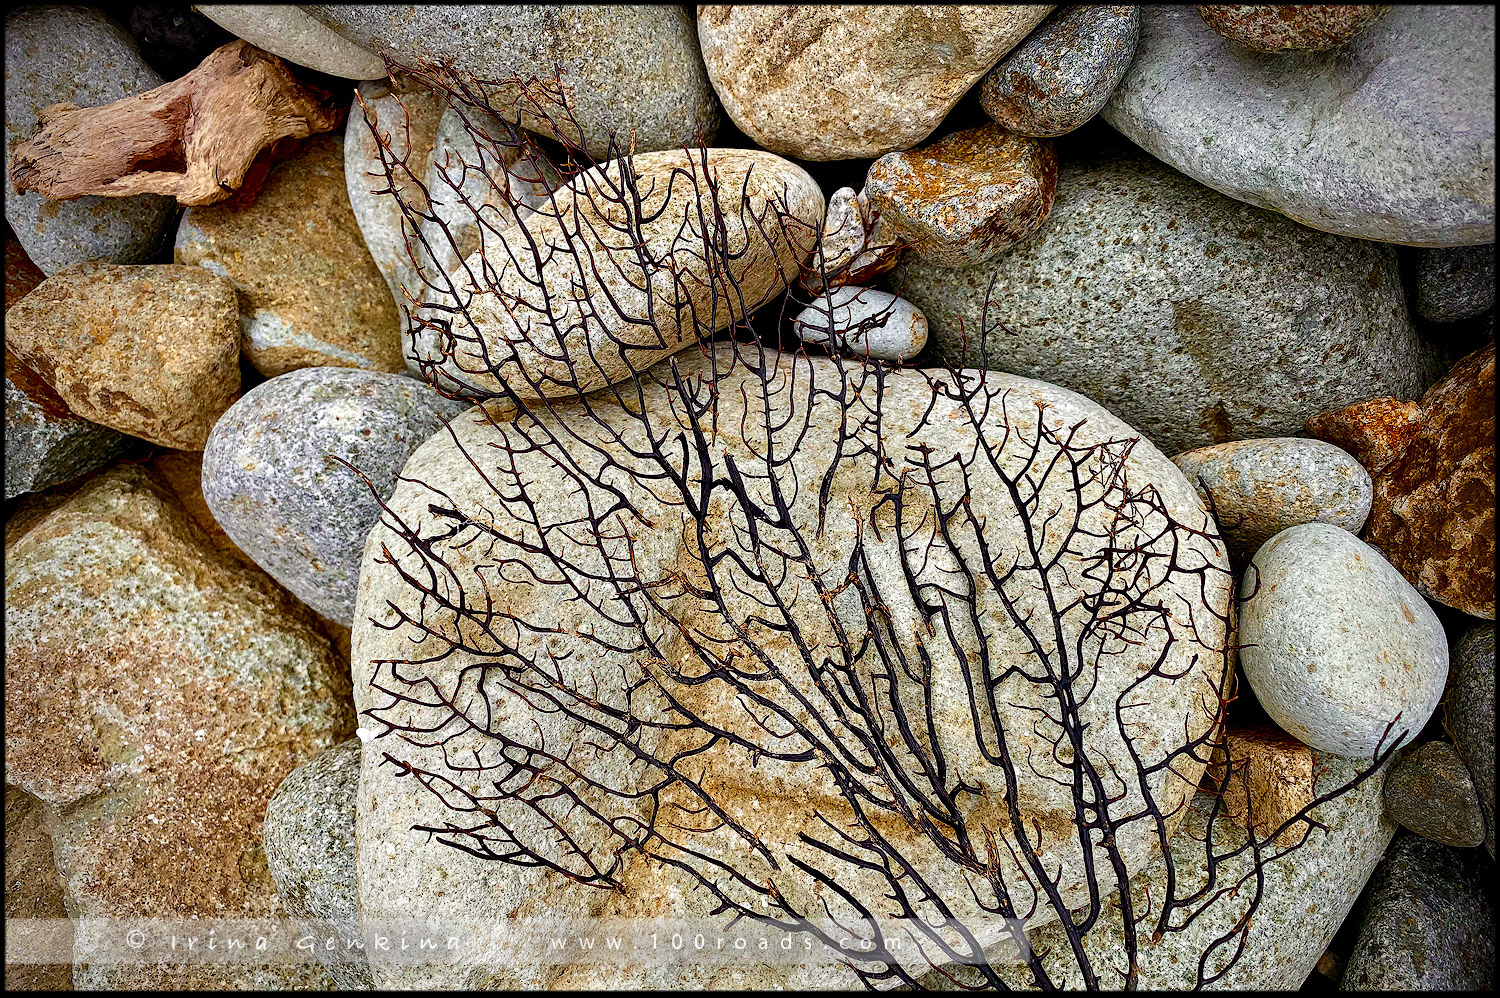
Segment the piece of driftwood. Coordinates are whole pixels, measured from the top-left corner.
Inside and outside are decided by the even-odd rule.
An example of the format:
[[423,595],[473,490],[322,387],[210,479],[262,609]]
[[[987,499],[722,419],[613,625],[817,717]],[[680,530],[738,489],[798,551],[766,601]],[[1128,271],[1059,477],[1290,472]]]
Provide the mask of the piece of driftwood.
[[11,182],[18,193],[35,191],[54,201],[89,196],[124,197],[150,193],[174,196],[183,205],[211,204],[228,198],[241,187],[261,151],[282,139],[299,138],[331,130],[341,122],[345,110],[333,94],[298,81],[280,59],[239,39],[215,50],[193,72],[156,89],[97,108],[58,103],[43,109],[38,134],[15,148],[9,165]]

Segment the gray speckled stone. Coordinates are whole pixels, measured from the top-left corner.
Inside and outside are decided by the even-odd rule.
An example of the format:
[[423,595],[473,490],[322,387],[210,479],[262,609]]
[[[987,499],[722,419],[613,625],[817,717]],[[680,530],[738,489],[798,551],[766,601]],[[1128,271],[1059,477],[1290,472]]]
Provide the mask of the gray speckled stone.
[[[1169,454],[1229,440],[1297,434],[1309,416],[1381,395],[1414,398],[1440,373],[1410,324],[1392,248],[1322,234],[1226,198],[1140,154],[1074,159],[1062,165],[1051,215],[1037,232],[988,265],[949,270],[914,258],[898,291],[926,313],[939,355],[964,366],[988,366],[1069,387],[1110,408]],[[987,293],[990,297],[989,334],[980,336]]]
[[5,411],[5,454],[4,471],[6,499],[68,481],[98,467],[123,451],[130,445],[132,439],[114,430],[91,422],[71,413],[53,391],[32,372],[11,361],[7,355],[4,405]]
[[366,475],[382,497],[388,497],[410,453],[464,407],[407,377],[345,368],[304,368],[266,381],[250,391],[222,416],[210,434],[203,457],[204,500],[229,537],[274,578],[321,614],[346,626],[350,625],[365,537],[380,515],[380,506],[364,482],[333,458],[342,458]]
[[1077,129],[1100,111],[1131,64],[1139,34],[1139,10],[1138,6],[1074,5],[1059,8],[985,76],[978,97],[985,112],[1010,131],[1029,136],[1057,136]]
[[[108,104],[161,85],[164,81],[142,61],[135,42],[121,26],[95,9],[79,7],[25,7],[5,16],[5,117],[4,162],[9,165],[12,148],[35,134],[40,111],[51,104],[67,102],[86,107]],[[70,265],[91,260],[124,263],[149,262],[167,243],[177,211],[174,199],[153,194],[126,198],[85,197],[67,201],[49,201],[38,193],[17,194],[5,180],[5,216],[30,258],[48,276]]]
[[1401,834],[1393,844],[1375,874],[1366,901],[1366,915],[1340,985],[1340,990],[1488,990],[1494,987],[1495,943],[1493,913],[1474,854],[1455,850],[1415,835]]
[[1212,30],[1192,6],[1142,7],[1141,35],[1133,64],[1101,114],[1112,126],[1165,162],[1231,197],[1281,212],[1308,226],[1349,236],[1420,246],[1491,244],[1495,238],[1495,7],[1401,5],[1336,51],[1267,55],[1249,51]]
[[[355,870],[356,855],[354,837],[357,792],[362,742],[356,737],[325,751],[288,774],[272,796],[266,810],[263,838],[268,866],[284,907],[318,940],[361,940]],[[341,988],[367,990],[373,986],[368,964],[361,951],[319,946],[316,953]],[[354,956],[341,958],[346,951]]]
[[335,76],[356,80],[371,80],[386,76],[384,60],[339,34],[295,5],[230,5],[195,5],[195,9],[236,36],[289,62]]
[[1420,316],[1434,322],[1453,322],[1473,317],[1493,308],[1495,303],[1495,249],[1492,244],[1472,247],[1454,247],[1415,251],[1414,279],[1415,287],[1415,309]]
[[[450,60],[455,70],[498,83],[512,78],[552,80],[556,65],[561,67],[560,84],[589,151],[596,156],[605,152],[608,130],[615,129],[621,148],[628,146],[634,129],[636,151],[669,149],[696,142],[700,131],[709,143],[718,127],[720,109],[699,53],[693,16],[682,6],[426,5],[303,5],[303,9],[355,43],[373,52],[391,53],[398,63],[419,60],[439,63]],[[490,102],[498,113],[514,95],[509,88],[490,87]],[[547,126],[528,112],[521,111],[521,126],[546,131]]]
[[836,341],[830,349],[848,355],[895,363],[907,361],[919,354],[927,341],[928,324],[924,315],[907,301],[883,291],[844,286],[814,300],[794,321],[794,331],[804,343],[828,345],[831,331]]
[[1472,777],[1455,749],[1446,742],[1435,741],[1424,744],[1394,764],[1387,774],[1384,789],[1386,813],[1409,831],[1449,846],[1469,849],[1484,843],[1485,824]]
[[1268,539],[1288,527],[1315,521],[1331,523],[1357,534],[1368,516],[1374,496],[1371,477],[1352,455],[1332,444],[1307,438],[1284,437],[1228,442],[1179,454],[1171,458],[1205,498],[1212,497],[1221,531],[1233,553],[1248,558]]
[[1495,851],[1495,624],[1489,623],[1470,629],[1454,646],[1449,687],[1444,700],[1444,726],[1473,777],[1486,824],[1485,845],[1493,858]]
[[1440,703],[1448,669],[1448,645],[1441,623],[1421,595],[1374,549],[1338,526],[1309,522],[1280,532],[1257,551],[1241,583],[1240,666],[1262,706],[1276,724],[1311,747],[1342,755],[1367,758],[1374,752],[1388,724],[1400,715],[1383,747],[1416,737]]

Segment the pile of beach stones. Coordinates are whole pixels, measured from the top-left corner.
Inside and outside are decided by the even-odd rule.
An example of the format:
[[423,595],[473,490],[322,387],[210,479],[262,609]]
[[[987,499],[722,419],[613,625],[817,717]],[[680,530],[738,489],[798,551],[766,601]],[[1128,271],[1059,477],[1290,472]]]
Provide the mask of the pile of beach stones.
[[[72,963],[6,965],[6,986],[46,988],[844,986],[852,976],[727,965],[706,976],[552,963],[521,969],[327,957],[326,962],[131,964],[92,958],[91,918],[295,918],[357,938],[362,919],[470,911],[498,920],[570,903],[563,878],[526,877],[430,841],[361,714],[405,597],[391,586],[389,518],[424,516],[433,487],[490,516],[463,478],[495,419],[474,401],[503,394],[553,402],[623,382],[715,335],[755,335],[819,370],[860,362],[890,367],[892,397],[926,383],[903,367],[1002,371],[1045,407],[1141,437],[1132,459],[1164,497],[1204,519],[1232,583],[1236,697],[1198,799],[1224,798],[1212,817],[1195,805],[1171,846],[1180,870],[1202,866],[1202,828],[1265,835],[1394,747],[1370,779],[1312,812],[1321,825],[1266,867],[1262,904],[1225,986],[1473,989],[1493,987],[1495,494],[1495,15],[1493,6],[190,6],[22,7],[5,15],[5,163],[51,105],[103,106],[161,87],[239,37],[348,104],[346,125],[267,148],[251,190],[186,209],[160,193],[53,200],[7,187],[5,203],[6,918],[72,918]],[[659,223],[641,238],[670,257],[684,218],[715,198],[726,218],[779,213],[795,225],[748,227],[730,270],[748,313],[675,307],[560,261],[494,272],[474,263],[505,240],[542,239],[561,198],[582,212],[604,167],[510,172],[507,222],[488,231],[460,201],[495,197],[462,163],[515,164],[514,147],[488,147],[420,77],[388,72],[428,62],[483,80],[553,76],[577,125],[576,158],[628,146]],[[609,298],[620,318],[670,312],[653,343],[559,371],[557,355],[594,356],[589,322],[542,322],[539,296],[555,285]],[[1201,951],[1235,926],[1208,920],[1145,949],[1141,986],[1189,986]],[[415,321],[435,271],[451,276],[477,327],[467,346],[445,349]],[[1032,941],[1068,948],[1055,924]],[[716,184],[668,184],[685,171]],[[388,178],[393,151],[412,171]]]

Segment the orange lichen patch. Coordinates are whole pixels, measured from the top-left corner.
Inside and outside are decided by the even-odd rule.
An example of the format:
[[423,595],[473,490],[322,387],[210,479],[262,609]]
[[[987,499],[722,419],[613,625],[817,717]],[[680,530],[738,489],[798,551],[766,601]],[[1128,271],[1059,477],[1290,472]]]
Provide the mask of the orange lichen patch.
[[[1225,814],[1243,827],[1253,828],[1258,836],[1269,836],[1312,801],[1314,793],[1312,750],[1272,724],[1228,731],[1224,742],[1216,748],[1209,775],[1214,784],[1224,786],[1222,806]],[[1297,842],[1305,832],[1305,827],[1292,826],[1282,836]]]
[[984,261],[1036,231],[1051,211],[1056,188],[1057,160],[1050,141],[1013,134],[993,124],[952,134],[920,150],[888,154],[875,162],[869,171],[866,190],[872,207],[918,252],[952,265]]
[[1305,429],[1312,436],[1338,446],[1349,452],[1374,476],[1402,454],[1417,434],[1423,422],[1422,406],[1417,402],[1385,396],[1354,404],[1339,410],[1322,413],[1306,420]]
[[1374,503],[1365,536],[1422,594],[1477,617],[1495,618],[1495,348],[1493,342],[1462,360],[1420,400],[1421,422],[1405,450],[1374,477]]
[[71,104],[56,104],[42,110],[39,133],[14,149],[9,166],[11,180],[17,193],[36,192],[56,201],[88,196],[125,197],[150,193],[174,196],[184,205],[210,204],[230,197],[254,174],[257,155],[283,138],[302,138],[335,128],[344,116],[332,93],[300,83],[281,60],[238,39],[215,50],[191,73],[162,87],[100,107],[83,109]]

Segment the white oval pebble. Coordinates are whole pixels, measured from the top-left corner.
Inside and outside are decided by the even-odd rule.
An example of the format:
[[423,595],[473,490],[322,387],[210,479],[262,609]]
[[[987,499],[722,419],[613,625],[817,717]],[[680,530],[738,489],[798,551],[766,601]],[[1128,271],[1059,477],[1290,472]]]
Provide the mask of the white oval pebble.
[[1268,715],[1285,730],[1313,748],[1351,757],[1370,757],[1391,721],[1399,716],[1387,742],[1408,741],[1423,729],[1441,699],[1448,671],[1447,639],[1440,621],[1418,592],[1373,548],[1331,523],[1306,523],[1283,530],[1258,549],[1241,583],[1240,660],[1246,678]]
[[896,363],[907,361],[916,356],[925,346],[928,333],[928,321],[922,311],[907,301],[884,291],[844,286],[816,299],[798,315],[794,323],[794,331],[803,342],[811,344],[828,344],[832,333],[833,350],[849,355]]

